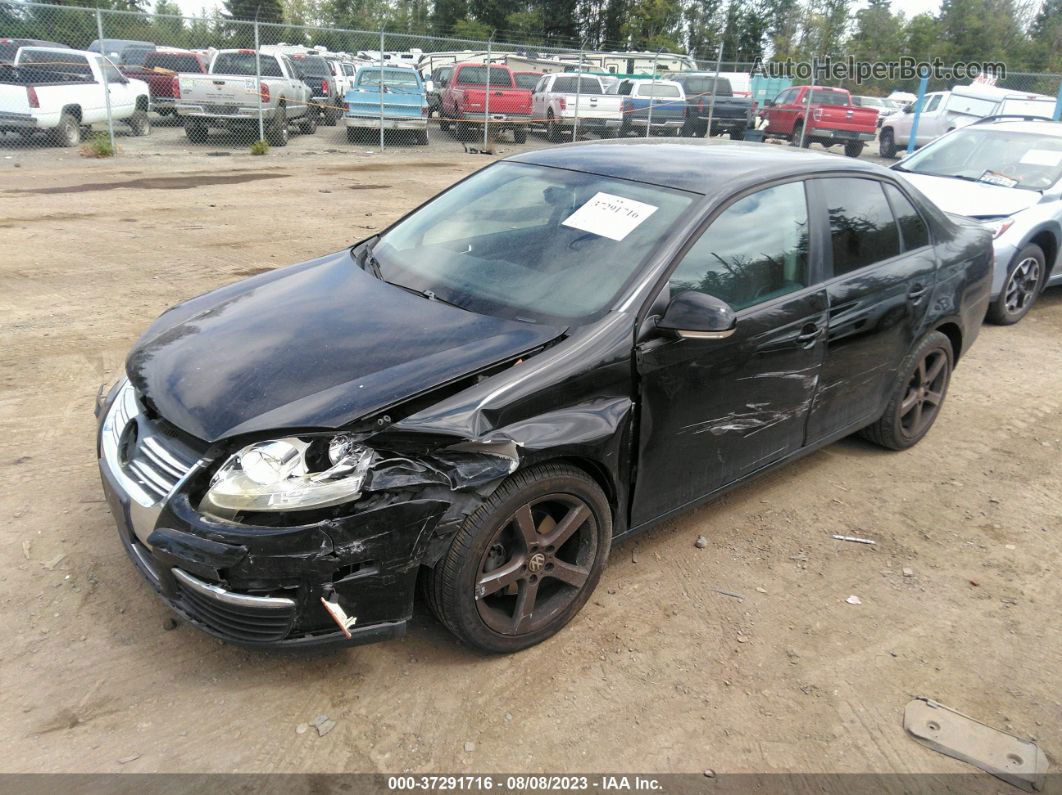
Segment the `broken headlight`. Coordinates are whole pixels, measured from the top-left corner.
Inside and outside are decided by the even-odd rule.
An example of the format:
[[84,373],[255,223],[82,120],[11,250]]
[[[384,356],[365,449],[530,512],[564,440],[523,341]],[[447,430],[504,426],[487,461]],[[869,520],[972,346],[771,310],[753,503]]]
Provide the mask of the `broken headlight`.
[[331,437],[289,437],[248,445],[230,457],[213,476],[203,500],[203,507],[227,512],[283,511],[325,507],[355,500],[360,496],[363,483],[374,458],[373,450],[357,443],[348,435],[342,434]]

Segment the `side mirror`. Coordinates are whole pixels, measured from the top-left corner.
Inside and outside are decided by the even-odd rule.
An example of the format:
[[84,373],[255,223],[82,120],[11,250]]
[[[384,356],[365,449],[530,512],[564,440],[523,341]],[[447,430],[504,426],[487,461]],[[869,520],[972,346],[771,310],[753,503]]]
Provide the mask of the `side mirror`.
[[908,104],[903,107],[902,112],[906,114],[914,113],[914,108],[913,104]]
[[736,326],[736,316],[732,307],[720,299],[700,292],[690,290],[677,294],[670,302],[663,316],[657,323],[657,328],[680,338],[701,339],[723,339],[733,334]]
[[775,105],[775,101],[772,99],[765,99],[763,103],[765,107],[771,107]]

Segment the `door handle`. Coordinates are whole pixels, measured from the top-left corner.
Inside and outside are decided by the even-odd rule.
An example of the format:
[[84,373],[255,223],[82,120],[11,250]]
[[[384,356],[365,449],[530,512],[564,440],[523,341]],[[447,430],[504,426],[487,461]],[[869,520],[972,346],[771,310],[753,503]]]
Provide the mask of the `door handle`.
[[800,333],[794,338],[794,342],[800,347],[809,348],[816,342],[821,333],[820,327],[816,324],[812,323],[808,323],[803,326]]
[[928,288],[924,285],[920,283],[915,283],[910,288],[907,294],[908,299],[913,302],[916,303],[922,299],[926,295]]

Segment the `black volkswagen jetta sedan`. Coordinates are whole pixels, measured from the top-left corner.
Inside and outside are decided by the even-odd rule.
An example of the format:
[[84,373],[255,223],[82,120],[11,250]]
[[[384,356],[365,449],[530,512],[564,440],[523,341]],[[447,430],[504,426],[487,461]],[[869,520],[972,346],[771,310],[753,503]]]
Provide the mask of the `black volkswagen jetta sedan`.
[[418,580],[435,615],[459,637],[479,649],[507,653],[542,641],[574,618],[600,579],[612,544],[763,472],[856,431],[886,448],[905,449],[924,437],[941,410],[953,366],[977,336],[989,297],[992,250],[988,231],[943,214],[894,172],[857,160],[763,145],[635,141],[581,144],[522,154],[494,163],[453,186],[383,232],[344,251],[229,285],[169,309],[150,327],[128,357],[126,375],[99,404],[98,463],[122,541],[139,570],[170,606],[191,623],[230,642],[281,647],[399,637],[410,619]]

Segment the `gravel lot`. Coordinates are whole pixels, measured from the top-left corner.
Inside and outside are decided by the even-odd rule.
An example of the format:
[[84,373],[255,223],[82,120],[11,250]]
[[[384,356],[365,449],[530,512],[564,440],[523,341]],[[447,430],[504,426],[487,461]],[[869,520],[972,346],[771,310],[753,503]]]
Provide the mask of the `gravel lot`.
[[[188,147],[181,130],[157,127],[148,139],[123,138],[118,161],[92,161],[66,150],[19,148],[9,136],[0,145],[0,470],[2,474],[0,550],[1,771],[381,771],[638,771],[965,772],[971,768],[917,746],[901,729],[902,709],[912,696],[926,695],[995,726],[1038,739],[1051,759],[1062,759],[1062,580],[1058,576],[1062,504],[1058,483],[1062,422],[1062,290],[1053,290],[1016,328],[987,327],[956,372],[943,416],[926,440],[910,452],[890,453],[847,439],[616,548],[597,593],[572,625],[552,640],[513,657],[484,657],[460,647],[420,604],[408,638],[398,642],[312,654],[250,652],[221,644],[183,625],[167,630],[169,616],[122,552],[97,479],[92,408],[98,386],[116,379],[127,350],[151,319],[176,302],[250,274],[336,250],[372,232],[490,158],[466,153],[453,141],[374,154],[348,145],[337,127],[294,139],[286,151],[252,159],[243,146]],[[297,730],[320,714],[337,722],[329,734]],[[876,547],[834,541],[833,533],[873,538]]]

